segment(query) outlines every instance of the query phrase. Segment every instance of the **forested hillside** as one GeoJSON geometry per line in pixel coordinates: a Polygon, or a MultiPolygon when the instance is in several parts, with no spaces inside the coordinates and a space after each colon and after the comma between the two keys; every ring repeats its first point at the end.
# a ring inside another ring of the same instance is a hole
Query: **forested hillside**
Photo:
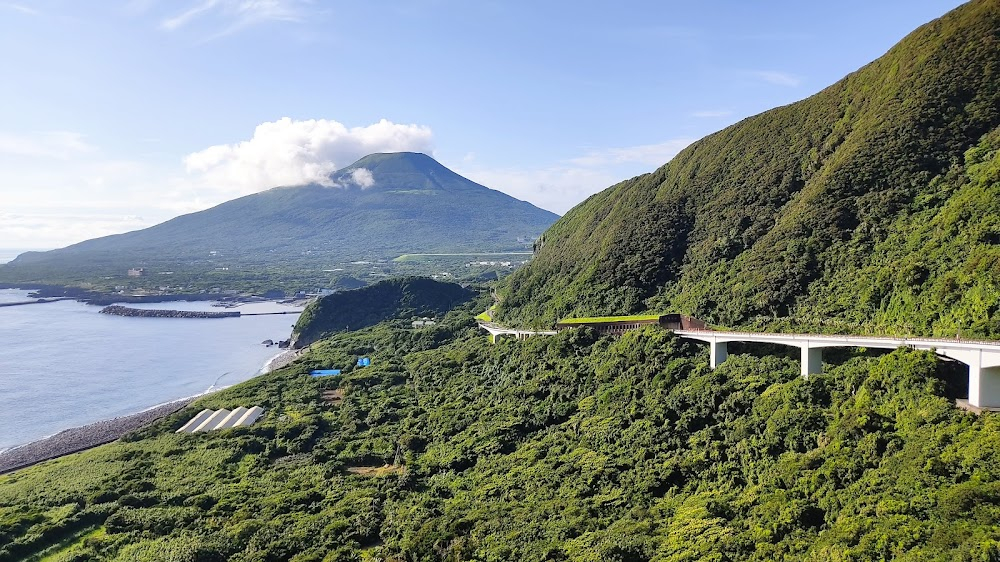
{"type": "Polygon", "coordinates": [[[426,278],[411,277],[385,280],[370,286],[325,296],[311,303],[302,313],[294,326],[292,338],[296,347],[302,347],[336,332],[361,329],[391,319],[442,315],[476,296],[476,292],[454,283],[441,282],[426,278]]]}
{"type": "Polygon", "coordinates": [[[996,445],[1000,416],[976,416],[955,409],[946,397],[947,382],[965,377],[928,353],[902,350],[881,356],[842,352],[824,374],[801,379],[796,359],[735,353],[717,371],[708,370],[706,353],[655,328],[611,340],[584,330],[494,345],[475,330],[472,315],[482,302],[449,314],[439,325],[415,330],[390,323],[317,342],[299,363],[203,399],[181,412],[127,440],[0,477],[0,561],[17,560],[45,552],[48,560],[177,561],[464,560],[693,561],[697,560],[936,561],[1000,560],[1000,450],[996,445]],[[259,404],[268,410],[262,422],[247,428],[180,436],[173,431],[201,408],[233,407],[259,404]],[[346,365],[345,376],[315,379],[303,373],[331,365],[346,365]],[[372,367],[349,367],[360,353],[373,357],[372,367]]]}
{"type": "Polygon", "coordinates": [[[808,99],[752,117],[698,141],[660,169],[609,188],[574,208],[544,234],[534,261],[507,280],[499,313],[502,322],[544,325],[568,314],[593,315],[666,310],[687,313],[721,325],[862,332],[1000,336],[1000,69],[1000,1],[975,0],[916,30],[881,58],[808,99]]]}
{"type": "MultiPolygon", "coordinates": [[[[801,378],[798,349],[730,343],[728,359],[713,371],[705,348],[652,325],[614,338],[583,328],[492,344],[473,318],[495,301],[457,286],[408,278],[322,299],[302,315],[296,331],[309,348],[290,366],[208,396],[121,441],[0,477],[0,561],[149,561],[513,561],[645,562],[744,561],[1000,561],[1000,415],[956,409],[953,399],[968,395],[966,368],[926,351],[827,349],[822,373],[801,378]],[[255,426],[179,435],[174,431],[201,409],[255,406],[267,409],[255,426]],[[407,316],[435,313],[434,326],[411,326],[407,316]],[[309,377],[316,368],[341,368],[342,376],[309,377]],[[355,367],[361,355],[373,359],[370,367],[355,367]]],[[[975,0],[913,33],[884,57],[808,99],[746,120],[696,143],[666,166],[592,196],[544,234],[533,262],[501,284],[497,312],[501,323],[546,324],[565,314],[607,314],[672,309],[722,324],[776,328],[1000,336],[1000,0],[975,0]]]]}

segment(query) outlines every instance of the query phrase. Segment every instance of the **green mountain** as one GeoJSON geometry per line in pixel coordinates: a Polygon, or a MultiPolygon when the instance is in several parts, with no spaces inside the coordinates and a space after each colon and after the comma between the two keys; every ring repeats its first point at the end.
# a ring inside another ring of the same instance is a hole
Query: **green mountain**
{"type": "Polygon", "coordinates": [[[426,278],[413,277],[384,280],[370,286],[328,295],[311,303],[303,312],[294,326],[292,338],[296,347],[302,347],[338,332],[368,327],[387,320],[393,319],[441,315],[462,303],[472,299],[476,293],[457,284],[441,282],[426,278]]]}
{"type": "Polygon", "coordinates": [[[667,310],[687,313],[721,325],[858,332],[909,332],[922,334],[1000,336],[1000,90],[1000,4],[995,0],[975,0],[916,30],[879,59],[807,99],[751,117],[696,142],[658,170],[614,185],[571,210],[545,233],[533,262],[510,277],[501,291],[500,320],[507,323],[548,324],[565,315],[600,315],[667,310]]]}
{"type": "Polygon", "coordinates": [[[203,264],[227,265],[272,264],[314,267],[320,261],[392,258],[404,253],[520,251],[556,219],[557,215],[473,182],[449,170],[427,155],[415,153],[372,154],[331,175],[332,186],[318,185],[280,187],[233,200],[203,211],[185,215],[143,230],[85,241],[56,251],[25,253],[0,269],[0,278],[28,279],[33,272],[45,273],[69,269],[81,269],[97,274],[123,274],[125,269],[141,264],[161,268],[203,264]]]}

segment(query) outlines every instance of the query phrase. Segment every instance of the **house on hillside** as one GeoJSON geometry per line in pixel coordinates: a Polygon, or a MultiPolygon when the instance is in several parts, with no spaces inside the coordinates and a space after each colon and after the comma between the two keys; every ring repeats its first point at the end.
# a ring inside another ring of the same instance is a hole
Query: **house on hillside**
{"type": "Polygon", "coordinates": [[[668,330],[705,330],[709,329],[706,323],[693,317],[680,314],[664,314],[660,315],[649,315],[606,317],[566,318],[556,324],[556,329],[560,331],[566,329],[586,326],[591,327],[603,335],[620,335],[628,331],[638,329],[645,326],[656,325],[668,330]]]}
{"type": "Polygon", "coordinates": [[[427,317],[424,317],[417,320],[412,321],[411,324],[412,328],[416,328],[433,326],[437,323],[435,321],[427,317]]]}

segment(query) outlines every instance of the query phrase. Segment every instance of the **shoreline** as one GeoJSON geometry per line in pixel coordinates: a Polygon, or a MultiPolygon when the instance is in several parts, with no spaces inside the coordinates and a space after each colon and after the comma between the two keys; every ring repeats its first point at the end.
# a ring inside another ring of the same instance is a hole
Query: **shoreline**
{"type": "MultiPolygon", "coordinates": [[[[162,403],[134,413],[63,430],[58,433],[0,451],[0,475],[8,474],[44,462],[113,442],[127,434],[147,426],[186,407],[199,398],[225,389],[232,385],[217,387],[213,384],[209,389],[199,394],[162,403]]],[[[298,358],[304,350],[290,349],[281,352],[269,359],[252,379],[286,366],[298,358]]]]}
{"type": "Polygon", "coordinates": [[[161,404],[136,413],[104,420],[81,426],[64,430],[51,436],[11,448],[0,452],[0,475],[10,473],[46,461],[89,449],[118,440],[127,433],[140,429],[182,409],[204,394],[161,404]]]}
{"type": "Polygon", "coordinates": [[[267,374],[276,370],[284,367],[295,361],[306,349],[286,349],[268,360],[261,369],[259,375],[267,374]]]}
{"type": "Polygon", "coordinates": [[[294,297],[266,297],[259,295],[224,292],[214,293],[206,292],[184,293],[140,294],[124,294],[84,289],[80,287],[26,282],[22,283],[0,282],[0,289],[24,290],[30,294],[29,299],[55,299],[66,300],[71,299],[86,304],[98,306],[106,306],[118,304],[150,304],[183,301],[189,302],[214,301],[225,304],[227,308],[234,308],[246,304],[265,302],[271,302],[299,307],[303,307],[311,301],[313,297],[298,298],[294,297]]]}

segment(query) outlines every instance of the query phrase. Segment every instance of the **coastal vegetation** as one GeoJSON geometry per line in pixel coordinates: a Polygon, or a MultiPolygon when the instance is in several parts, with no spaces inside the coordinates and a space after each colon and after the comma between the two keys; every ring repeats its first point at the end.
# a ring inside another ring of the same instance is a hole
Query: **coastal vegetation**
{"type": "Polygon", "coordinates": [[[953,408],[949,389],[964,375],[930,353],[902,350],[880,355],[856,351],[832,355],[825,374],[802,379],[795,359],[743,351],[712,372],[705,351],[652,326],[615,339],[579,328],[548,337],[491,344],[475,327],[473,313],[485,304],[481,298],[445,315],[437,325],[414,329],[396,320],[323,339],[295,364],[205,398],[124,440],[0,477],[0,561],[49,556],[48,560],[668,560],[996,560],[1000,554],[1000,531],[995,525],[1000,504],[1000,452],[994,444],[1000,416],[970,414],[953,408]],[[173,431],[201,408],[229,408],[254,403],[267,408],[266,416],[252,427],[180,436],[173,431]],[[334,366],[345,370],[341,377],[311,378],[309,369],[334,366]],[[371,367],[354,366],[359,355],[372,357],[371,367]]]}
{"type": "MultiPolygon", "coordinates": [[[[0,476],[0,560],[83,561],[488,561],[673,562],[702,561],[1000,561],[1000,415],[956,409],[955,399],[968,395],[966,370],[925,350],[827,349],[823,373],[802,378],[797,349],[731,343],[727,361],[711,370],[707,350],[654,325],[608,337],[586,327],[492,344],[477,321],[546,326],[565,316],[625,315],[656,311],[687,313],[721,325],[828,331],[999,336],[1000,321],[1000,2],[975,0],[914,32],[882,58],[809,99],[753,117],[696,143],[664,167],[594,195],[545,232],[531,264],[500,283],[496,295],[426,279],[397,279],[320,299],[302,314],[294,332],[299,345],[309,345],[295,363],[206,397],[116,442],[0,476]],[[253,426],[195,434],[174,432],[197,411],[259,404],[267,413],[253,426]],[[340,376],[310,377],[316,369],[341,370],[340,376]],[[410,321],[423,314],[437,318],[432,325],[410,321]]],[[[442,183],[431,174],[429,182],[389,191],[427,200],[442,183]]]]}
{"type": "Polygon", "coordinates": [[[512,325],[550,325],[564,316],[591,316],[666,311],[685,313],[721,326],[831,332],[1000,337],[1000,226],[1000,36],[1000,5],[994,0],[974,0],[913,32],[881,58],[809,98],[753,116],[692,144],[661,169],[623,182],[587,199],[546,231],[534,260],[503,282],[497,320],[512,325]]]}
{"type": "Polygon", "coordinates": [[[425,278],[399,278],[382,281],[367,287],[333,294],[314,301],[302,312],[293,329],[292,339],[296,347],[304,347],[318,340],[337,332],[368,327],[393,318],[436,317],[474,298],[477,292],[457,284],[441,282],[425,278]]]}

